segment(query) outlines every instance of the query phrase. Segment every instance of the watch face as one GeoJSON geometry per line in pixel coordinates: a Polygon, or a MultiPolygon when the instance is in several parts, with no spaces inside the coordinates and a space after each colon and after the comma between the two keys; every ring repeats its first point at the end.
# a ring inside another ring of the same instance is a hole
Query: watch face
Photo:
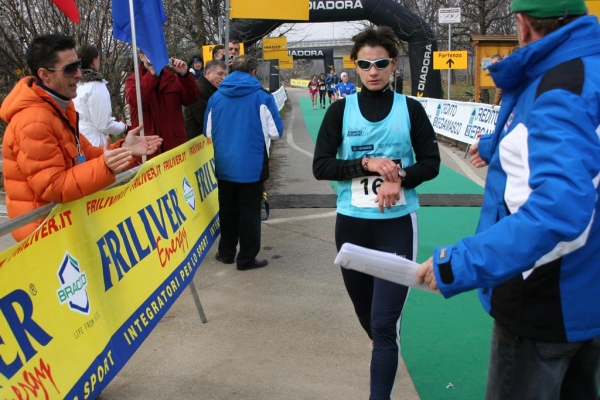
{"type": "Polygon", "coordinates": [[[407,177],[406,176],[406,171],[404,169],[400,169],[402,170],[399,170],[398,175],[403,178],[407,177]]]}

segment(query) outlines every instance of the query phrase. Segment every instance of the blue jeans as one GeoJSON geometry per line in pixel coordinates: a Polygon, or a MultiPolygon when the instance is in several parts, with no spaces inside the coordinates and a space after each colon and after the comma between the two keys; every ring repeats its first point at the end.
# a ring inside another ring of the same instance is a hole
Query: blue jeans
{"type": "Polygon", "coordinates": [[[486,394],[486,400],[538,399],[543,400],[595,400],[599,399],[600,377],[600,337],[582,342],[568,343],[547,343],[523,338],[511,333],[503,326],[495,322],[492,340],[490,361],[486,394]]]}

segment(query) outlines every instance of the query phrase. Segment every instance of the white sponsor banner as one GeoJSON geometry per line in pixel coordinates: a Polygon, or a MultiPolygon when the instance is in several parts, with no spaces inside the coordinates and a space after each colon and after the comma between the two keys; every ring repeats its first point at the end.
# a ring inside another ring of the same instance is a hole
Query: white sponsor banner
{"type": "Polygon", "coordinates": [[[287,99],[287,94],[284,87],[282,85],[278,90],[272,93],[279,111],[281,111],[287,99]]]}
{"type": "Polygon", "coordinates": [[[415,100],[419,101],[425,110],[430,121],[436,133],[468,144],[473,144],[480,135],[491,134],[494,132],[500,108],[486,104],[470,102],[463,102],[410,96],[415,100]]]}

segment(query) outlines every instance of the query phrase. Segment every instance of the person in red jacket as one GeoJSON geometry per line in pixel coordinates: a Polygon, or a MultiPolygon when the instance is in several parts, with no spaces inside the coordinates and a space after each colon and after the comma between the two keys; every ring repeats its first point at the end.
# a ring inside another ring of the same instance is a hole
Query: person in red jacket
{"type": "MultiPolygon", "coordinates": [[[[155,155],[172,149],[186,142],[187,138],[184,121],[182,106],[188,106],[196,102],[200,95],[194,76],[189,73],[187,65],[184,61],[172,58],[171,64],[160,71],[156,71],[147,56],[140,51],[139,57],[142,64],[139,68],[141,92],[143,111],[143,122],[145,135],[157,135],[163,138],[162,148],[155,155]]],[[[138,108],[135,81],[135,75],[131,74],[126,80],[126,100],[130,107],[131,120],[133,128],[138,126],[138,108]]]]}
{"type": "MultiPolygon", "coordinates": [[[[78,128],[78,117],[72,101],[77,95],[77,85],[82,77],[80,60],[77,56],[74,38],[67,36],[50,34],[36,37],[27,48],[27,63],[33,75],[21,79],[3,101],[0,110],[0,117],[8,123],[2,145],[4,182],[8,215],[11,219],[53,202],[70,202],[94,193],[115,182],[115,174],[124,170],[130,166],[134,156],[149,155],[158,149],[162,140],[156,136],[136,137],[140,129],[131,130],[125,139],[112,144],[107,136],[104,146],[92,146],[78,128]]],[[[19,242],[37,229],[44,219],[42,218],[13,231],[12,236],[19,242]]]]}
{"type": "Polygon", "coordinates": [[[312,104],[314,109],[316,109],[318,90],[319,83],[317,79],[317,75],[313,75],[312,79],[311,80],[308,85],[309,93],[311,97],[312,104]]]}

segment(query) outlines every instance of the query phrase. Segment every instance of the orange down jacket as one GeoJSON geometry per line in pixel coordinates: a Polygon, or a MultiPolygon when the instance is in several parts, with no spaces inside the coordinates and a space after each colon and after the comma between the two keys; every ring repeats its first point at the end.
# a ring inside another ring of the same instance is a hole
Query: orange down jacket
{"type": "MultiPolygon", "coordinates": [[[[0,116],[8,125],[2,142],[3,168],[7,210],[10,218],[14,218],[51,202],[67,202],[79,199],[102,189],[115,181],[115,176],[106,165],[103,156],[103,147],[93,147],[85,137],[78,132],[78,116],[71,101],[64,113],[61,108],[44,89],[35,84],[36,77],[27,77],[20,80],[3,102],[0,108],[0,116]],[[84,163],[77,165],[77,140],[86,159],[84,163]]],[[[21,241],[34,231],[44,221],[41,219],[13,231],[12,234],[16,241],[21,241]]],[[[116,142],[115,147],[121,144],[116,142]]]]}

